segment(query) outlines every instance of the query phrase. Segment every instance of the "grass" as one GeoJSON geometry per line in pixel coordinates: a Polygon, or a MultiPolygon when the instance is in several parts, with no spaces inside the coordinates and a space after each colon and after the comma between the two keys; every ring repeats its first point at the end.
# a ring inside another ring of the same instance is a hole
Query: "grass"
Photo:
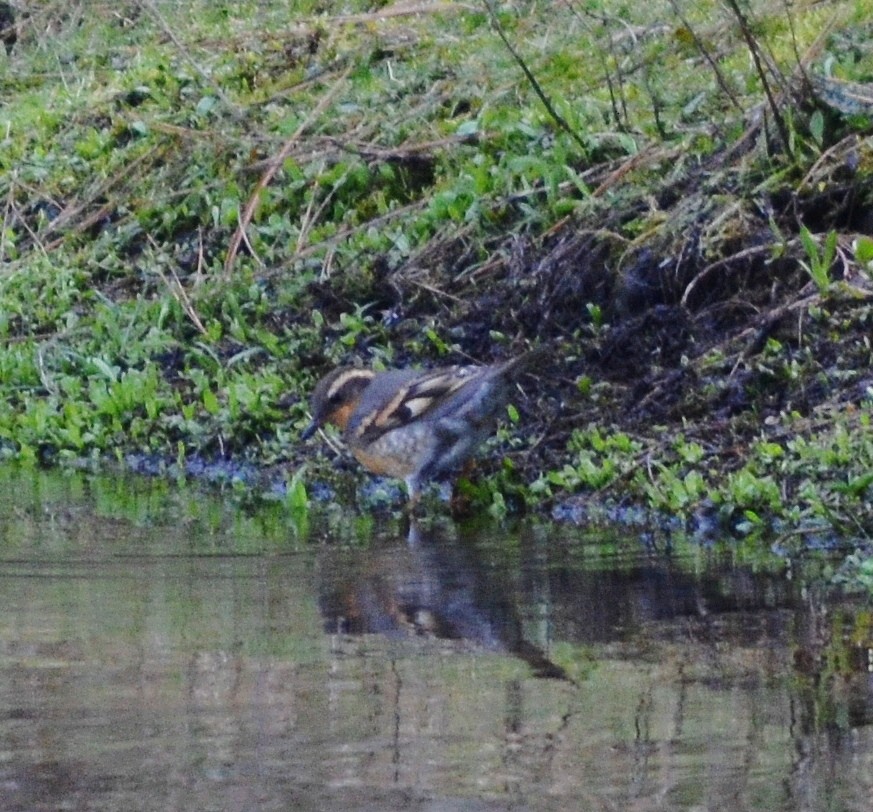
{"type": "Polygon", "coordinates": [[[522,498],[543,508],[566,499],[633,501],[693,520],[713,508],[721,528],[803,534],[813,527],[867,538],[873,529],[866,501],[870,465],[869,388],[870,251],[862,220],[871,196],[871,107],[862,105],[873,71],[868,0],[788,7],[775,3],[435,3],[416,6],[366,4],[143,2],[40,5],[19,15],[19,42],[0,68],[0,399],[0,452],[7,458],[81,466],[146,453],[173,464],[194,459],[233,460],[288,471],[294,508],[329,467],[293,442],[307,418],[305,398],[315,378],[336,362],[354,360],[383,365],[491,359],[547,339],[557,347],[551,367],[518,405],[522,430],[500,433],[505,461],[483,487],[480,499],[499,513],[522,498]]]}

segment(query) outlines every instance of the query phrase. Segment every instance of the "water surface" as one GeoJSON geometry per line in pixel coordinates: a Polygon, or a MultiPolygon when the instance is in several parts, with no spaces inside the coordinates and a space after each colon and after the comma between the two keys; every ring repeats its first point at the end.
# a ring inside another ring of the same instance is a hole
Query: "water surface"
{"type": "Polygon", "coordinates": [[[409,532],[387,516],[362,520],[339,512],[303,527],[278,509],[244,510],[195,488],[140,478],[103,478],[0,469],[0,809],[5,810],[769,810],[866,810],[873,795],[873,691],[869,608],[827,589],[820,564],[760,555],[736,545],[646,544],[627,530],[593,536],[546,524],[459,526],[449,521],[426,522],[409,532]]]}

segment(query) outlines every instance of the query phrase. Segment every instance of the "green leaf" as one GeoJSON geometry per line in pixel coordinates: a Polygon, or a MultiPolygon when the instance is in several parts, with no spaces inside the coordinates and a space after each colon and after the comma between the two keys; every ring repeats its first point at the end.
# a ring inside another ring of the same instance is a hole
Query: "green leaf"
{"type": "Polygon", "coordinates": [[[304,471],[302,468],[297,470],[287,484],[285,502],[288,508],[294,513],[307,511],[309,508],[309,500],[304,480],[304,471]]]}
{"type": "Polygon", "coordinates": [[[870,266],[873,262],[873,239],[865,236],[860,236],[855,240],[854,247],[855,259],[861,264],[865,266],[870,266]]]}
{"type": "Polygon", "coordinates": [[[89,360],[106,379],[113,382],[117,381],[120,371],[118,367],[111,365],[102,358],[98,357],[92,357],[89,360]]]}
{"type": "Polygon", "coordinates": [[[211,389],[208,389],[203,392],[202,398],[204,407],[209,414],[216,415],[220,410],[220,404],[215,394],[211,389]]]}
{"type": "Polygon", "coordinates": [[[840,492],[849,494],[858,497],[863,495],[873,482],[873,470],[854,478],[844,485],[840,484],[835,485],[834,489],[840,492]]]}
{"type": "Polygon", "coordinates": [[[806,226],[802,226],[799,233],[800,239],[804,249],[808,256],[809,257],[816,257],[818,254],[818,246],[810,231],[806,226]]]}
{"type": "Polygon", "coordinates": [[[819,147],[823,147],[824,137],[824,118],[822,113],[820,110],[816,110],[810,118],[809,125],[810,133],[815,142],[819,147]]]}
{"type": "Polygon", "coordinates": [[[479,130],[479,123],[477,119],[471,119],[460,124],[456,130],[456,135],[463,137],[475,135],[479,130]]]}
{"type": "Polygon", "coordinates": [[[218,99],[213,96],[204,96],[198,103],[195,109],[198,115],[206,115],[218,104],[218,99]]]}

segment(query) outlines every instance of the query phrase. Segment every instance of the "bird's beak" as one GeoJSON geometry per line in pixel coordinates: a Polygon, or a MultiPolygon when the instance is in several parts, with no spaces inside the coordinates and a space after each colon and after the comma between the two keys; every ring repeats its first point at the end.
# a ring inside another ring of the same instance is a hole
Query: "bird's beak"
{"type": "Polygon", "coordinates": [[[320,428],[320,423],[314,418],[305,429],[301,432],[300,436],[300,440],[304,441],[308,439],[314,435],[316,431],[320,428]]]}

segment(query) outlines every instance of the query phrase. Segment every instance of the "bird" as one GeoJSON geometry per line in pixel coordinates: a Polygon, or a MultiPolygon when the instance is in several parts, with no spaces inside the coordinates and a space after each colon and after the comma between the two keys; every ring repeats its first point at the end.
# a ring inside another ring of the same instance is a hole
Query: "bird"
{"type": "Polygon", "coordinates": [[[402,369],[383,371],[347,366],[334,369],[317,383],[310,398],[312,420],[300,435],[304,441],[326,424],[336,425],[353,455],[369,472],[404,480],[407,489],[410,509],[419,503],[424,484],[454,471],[466,462],[489,435],[508,400],[513,382],[538,353],[534,350],[492,365],[457,365],[426,370],[402,369]]]}

